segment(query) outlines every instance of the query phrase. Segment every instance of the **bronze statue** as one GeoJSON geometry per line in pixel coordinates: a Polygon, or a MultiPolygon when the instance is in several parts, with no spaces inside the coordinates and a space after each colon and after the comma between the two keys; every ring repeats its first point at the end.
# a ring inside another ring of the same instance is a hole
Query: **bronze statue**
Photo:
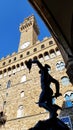
{"type": "Polygon", "coordinates": [[[58,80],[54,79],[49,73],[49,69],[52,68],[47,64],[44,65],[44,66],[37,60],[31,60],[31,59],[25,63],[30,73],[31,67],[32,69],[32,64],[37,64],[37,66],[38,66],[40,70],[39,69],[40,76],[41,88],[42,90],[39,98],[39,102],[38,103],[39,107],[43,107],[44,108],[50,112],[50,119],[49,119],[45,121],[40,121],[36,124],[34,128],[30,128],[29,130],[42,130],[44,128],[45,130],[45,124],[47,128],[46,130],[50,130],[50,127],[51,129],[51,130],[59,130],[57,129],[62,130],[63,130],[63,128],[59,129],[61,128],[58,127],[65,127],[64,128],[64,130],[70,130],[65,128],[67,127],[68,128],[65,124],[64,126],[64,123],[57,118],[57,114],[58,116],[57,111],[59,109],[60,109],[62,108],[55,104],[52,104],[52,100],[54,96],[55,97],[56,98],[62,95],[59,91],[60,91],[60,88],[58,80]],[[50,86],[51,83],[54,83],[56,88],[56,92],[55,95],[53,96],[53,91],[50,86]],[[54,128],[55,129],[51,128],[53,123],[54,128]],[[61,126],[59,124],[60,122],[61,126]],[[56,129],[55,128],[56,126],[56,129]]]}

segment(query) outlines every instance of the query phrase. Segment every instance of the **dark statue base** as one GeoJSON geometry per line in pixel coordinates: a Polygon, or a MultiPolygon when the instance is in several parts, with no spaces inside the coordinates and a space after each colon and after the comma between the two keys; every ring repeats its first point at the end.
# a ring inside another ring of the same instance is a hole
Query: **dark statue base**
{"type": "Polygon", "coordinates": [[[56,118],[51,118],[46,120],[40,121],[38,121],[38,122],[34,127],[29,129],[30,130],[69,130],[68,126],[65,124],[59,119],[55,117],[56,118]]]}

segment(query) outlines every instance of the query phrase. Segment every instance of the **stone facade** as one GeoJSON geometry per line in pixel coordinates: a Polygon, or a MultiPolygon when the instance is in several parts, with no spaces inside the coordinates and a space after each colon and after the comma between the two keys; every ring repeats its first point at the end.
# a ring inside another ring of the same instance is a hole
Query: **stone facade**
{"type": "MultiPolygon", "coordinates": [[[[60,85],[60,91],[62,94],[62,96],[57,98],[55,101],[55,102],[63,108],[63,110],[58,112],[59,114],[59,118],[69,116],[71,120],[72,123],[73,121],[72,103],[71,105],[73,97],[73,88],[72,84],[68,81],[68,77],[66,73],[65,65],[61,54],[57,46],[57,45],[52,37],[46,37],[41,41],[38,40],[39,29],[38,28],[37,23],[34,16],[32,15],[24,20],[24,21],[20,26],[21,35],[20,40],[18,51],[17,53],[13,53],[11,56],[9,55],[5,58],[3,57],[0,61],[0,109],[4,111],[6,113],[7,117],[7,121],[5,125],[6,126],[2,126],[1,130],[29,130],[27,129],[35,125],[38,120],[41,120],[46,119],[49,117],[49,113],[45,110],[43,108],[39,108],[37,104],[41,90],[40,85],[40,80],[39,67],[38,69],[37,65],[33,65],[30,74],[24,62],[30,59],[34,59],[37,58],[43,65],[46,63],[50,65],[51,67],[51,69],[50,74],[59,81],[60,85]],[[71,95],[71,100],[67,99],[66,96],[69,98],[71,95]],[[65,104],[68,103],[68,105],[65,104]]],[[[53,89],[55,94],[55,87],[52,83],[51,86],[53,89]]]]}

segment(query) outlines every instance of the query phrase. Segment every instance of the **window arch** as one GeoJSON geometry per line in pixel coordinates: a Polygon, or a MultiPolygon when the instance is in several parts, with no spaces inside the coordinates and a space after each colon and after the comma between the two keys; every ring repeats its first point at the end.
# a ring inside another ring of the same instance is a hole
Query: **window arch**
{"type": "Polygon", "coordinates": [[[41,48],[42,50],[45,46],[43,43],[41,46],[41,48]]]}
{"type": "Polygon", "coordinates": [[[59,49],[58,48],[57,46],[56,48],[55,51],[56,49],[56,54],[59,55],[61,54],[59,49]]]}
{"type": "Polygon", "coordinates": [[[18,64],[15,66],[17,67],[17,71],[20,71],[20,65],[18,64]]]}
{"type": "Polygon", "coordinates": [[[67,76],[63,76],[61,79],[62,85],[64,86],[68,86],[70,82],[68,77],[67,76]]]}
{"type": "Polygon", "coordinates": [[[30,53],[30,51],[27,51],[26,55],[29,55],[30,53]]]}
{"type": "Polygon", "coordinates": [[[12,74],[11,73],[11,67],[9,67],[8,70],[8,75],[12,74]]]}
{"type": "Polygon", "coordinates": [[[3,71],[4,75],[4,77],[7,76],[7,70],[5,68],[3,71]]]}
{"type": "Polygon", "coordinates": [[[23,56],[23,54],[21,54],[20,57],[21,59],[23,56]]]}
{"type": "Polygon", "coordinates": [[[41,62],[43,61],[43,55],[41,54],[38,56],[41,62]]]}
{"type": "Polygon", "coordinates": [[[10,68],[9,66],[8,71],[11,71],[11,67],[10,68]]]}
{"type": "Polygon", "coordinates": [[[2,71],[5,73],[8,71],[5,69],[2,71]]]}
{"type": "Polygon", "coordinates": [[[15,69],[15,65],[14,66],[13,64],[12,69],[15,69]]]}
{"type": "Polygon", "coordinates": [[[11,63],[11,59],[9,59],[9,63],[11,63]]]}
{"type": "Polygon", "coordinates": [[[3,65],[7,64],[5,63],[7,62],[3,62],[3,65]]]}
{"type": "Polygon", "coordinates": [[[51,39],[49,42],[49,45],[53,44],[53,41],[51,39]]]}
{"type": "Polygon", "coordinates": [[[33,48],[35,49],[32,51],[36,52],[37,50],[37,48],[33,48]]]}
{"type": "Polygon", "coordinates": [[[16,57],[14,57],[14,62],[16,59],[16,57]]]}
{"type": "Polygon", "coordinates": [[[46,52],[44,54],[44,59],[47,60],[49,59],[49,54],[50,53],[46,52]]]}
{"type": "Polygon", "coordinates": [[[34,56],[33,59],[36,60],[37,60],[37,56],[34,56]]]}
{"type": "Polygon", "coordinates": [[[19,118],[24,116],[23,111],[23,105],[21,105],[18,107],[17,114],[18,119],[19,118]]]}
{"type": "Polygon", "coordinates": [[[13,73],[17,72],[16,71],[16,66],[14,64],[12,67],[13,73]]]}
{"type": "Polygon", "coordinates": [[[24,69],[24,63],[22,61],[20,65],[21,65],[21,70],[24,69]]]}
{"type": "Polygon", "coordinates": [[[24,91],[21,91],[21,97],[24,97],[24,91]]]}
{"type": "Polygon", "coordinates": [[[24,66],[24,64],[25,63],[21,62],[21,66],[24,66]]]}
{"type": "Polygon", "coordinates": [[[73,92],[71,91],[69,91],[65,93],[64,96],[65,103],[65,107],[72,107],[73,105],[73,92]]]}
{"type": "Polygon", "coordinates": [[[53,58],[56,56],[54,49],[51,49],[50,52],[50,57],[53,58]]]}
{"type": "Polygon", "coordinates": [[[65,63],[62,61],[58,61],[60,62],[57,62],[56,66],[56,70],[63,70],[65,67],[65,63]]]}
{"type": "Polygon", "coordinates": [[[23,75],[21,79],[21,83],[26,81],[26,75],[23,75]]]}

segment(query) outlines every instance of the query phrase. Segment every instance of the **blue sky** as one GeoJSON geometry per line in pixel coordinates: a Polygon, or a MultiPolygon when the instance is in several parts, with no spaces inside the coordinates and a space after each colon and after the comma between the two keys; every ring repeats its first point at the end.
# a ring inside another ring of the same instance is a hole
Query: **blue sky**
{"type": "Polygon", "coordinates": [[[35,15],[40,31],[40,35],[39,35],[38,39],[41,40],[45,37],[48,36],[49,38],[50,34],[47,28],[44,23],[36,12],[28,1],[29,0],[0,0],[0,60],[3,57],[5,57],[10,54],[10,56],[13,52],[17,52],[20,39],[19,25],[23,22],[25,18],[33,14],[35,15]]]}

